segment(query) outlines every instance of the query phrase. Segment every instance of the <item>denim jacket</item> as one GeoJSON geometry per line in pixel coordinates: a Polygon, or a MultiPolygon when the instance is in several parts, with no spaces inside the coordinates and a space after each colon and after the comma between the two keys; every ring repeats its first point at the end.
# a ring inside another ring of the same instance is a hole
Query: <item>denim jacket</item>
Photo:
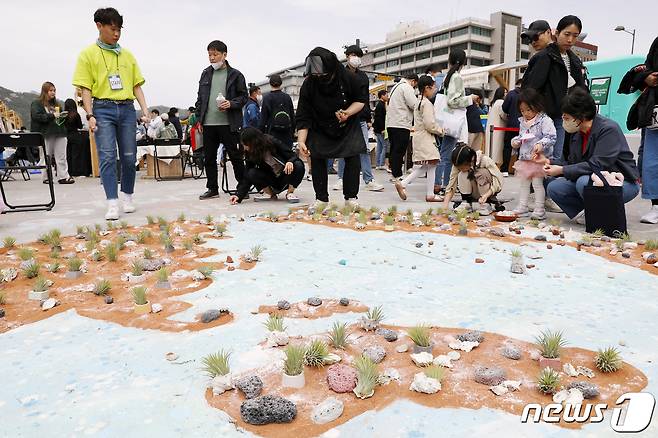
{"type": "Polygon", "coordinates": [[[556,134],[556,130],[552,119],[542,112],[537,115],[533,123],[529,124],[523,117],[519,117],[520,126],[519,135],[512,139],[512,144],[522,142],[519,151],[519,160],[527,161],[532,160],[533,150],[537,143],[543,144],[543,155],[549,157],[552,155],[554,146],[557,138],[556,134]],[[521,142],[521,136],[528,133],[534,135],[534,138],[521,142]]]}

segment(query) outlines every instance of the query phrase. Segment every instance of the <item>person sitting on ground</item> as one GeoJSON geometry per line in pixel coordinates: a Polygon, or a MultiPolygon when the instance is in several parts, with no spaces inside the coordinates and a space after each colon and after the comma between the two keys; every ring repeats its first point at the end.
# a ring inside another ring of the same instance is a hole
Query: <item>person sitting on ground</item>
{"type": "Polygon", "coordinates": [[[590,183],[590,178],[594,170],[613,172],[619,172],[624,176],[623,189],[623,199],[626,204],[638,195],[640,187],[638,182],[639,174],[633,154],[621,129],[616,122],[598,114],[595,102],[587,90],[577,88],[570,92],[564,99],[562,105],[562,120],[565,131],[572,134],[568,151],[567,163],[559,166],[554,159],[546,160],[545,170],[548,175],[556,178],[548,184],[547,190],[549,195],[562,209],[567,216],[580,224],[585,224],[583,192],[585,187],[590,183]]]}
{"type": "Polygon", "coordinates": [[[156,139],[175,139],[179,138],[175,127],[169,120],[169,115],[165,112],[161,117],[163,124],[157,129],[156,134],[156,139]]]}
{"type": "Polygon", "coordinates": [[[247,195],[251,186],[254,186],[265,193],[265,197],[256,198],[256,200],[272,200],[277,199],[277,195],[285,190],[286,192],[285,198],[291,203],[297,203],[300,199],[293,193],[304,177],[305,169],[304,164],[288,146],[272,136],[262,133],[258,128],[244,128],[241,133],[240,139],[246,155],[246,168],[244,176],[237,186],[237,194],[230,197],[230,204],[240,203],[247,195]]]}
{"type": "Polygon", "coordinates": [[[427,173],[425,198],[427,202],[439,202],[443,200],[434,194],[434,178],[437,165],[440,159],[436,136],[442,136],[445,131],[437,124],[434,114],[434,108],[430,98],[436,94],[436,85],[433,77],[426,75],[419,78],[418,87],[420,94],[419,102],[415,109],[414,116],[414,123],[412,159],[414,164],[412,173],[401,181],[395,181],[395,187],[401,199],[406,200],[407,196],[405,187],[421,175],[427,173]]]}
{"type": "Polygon", "coordinates": [[[446,190],[443,208],[448,210],[456,188],[461,192],[462,202],[469,204],[477,202],[480,204],[477,210],[481,215],[489,215],[493,209],[498,210],[503,209],[496,196],[502,190],[503,180],[502,174],[493,160],[479,151],[475,151],[467,145],[462,143],[456,147],[451,156],[452,167],[448,184],[446,190]]]}

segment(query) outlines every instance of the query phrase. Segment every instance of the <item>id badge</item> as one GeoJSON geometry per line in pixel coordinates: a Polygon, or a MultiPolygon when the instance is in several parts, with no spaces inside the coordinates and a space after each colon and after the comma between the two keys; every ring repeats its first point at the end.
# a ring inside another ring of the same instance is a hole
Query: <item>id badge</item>
{"type": "Polygon", "coordinates": [[[111,90],[122,90],[123,88],[121,79],[119,74],[117,73],[118,74],[109,75],[109,77],[108,77],[111,90]]]}

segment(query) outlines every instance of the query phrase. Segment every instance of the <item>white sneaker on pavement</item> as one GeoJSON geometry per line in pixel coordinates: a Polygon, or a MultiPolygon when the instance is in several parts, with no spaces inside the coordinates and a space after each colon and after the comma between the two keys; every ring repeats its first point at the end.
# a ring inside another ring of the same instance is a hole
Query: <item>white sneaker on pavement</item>
{"type": "Polygon", "coordinates": [[[517,216],[522,217],[528,216],[529,212],[529,210],[527,207],[517,206],[513,211],[517,216]]]}
{"type": "Polygon", "coordinates": [[[384,190],[384,186],[378,183],[374,180],[371,180],[371,181],[365,184],[366,191],[367,190],[372,191],[379,192],[384,190]]]}
{"type": "Polygon", "coordinates": [[[118,199],[107,200],[108,207],[107,211],[105,215],[105,220],[118,220],[119,218],[119,204],[118,199]]]}
{"type": "Polygon", "coordinates": [[[533,219],[538,220],[542,220],[546,218],[546,214],[545,210],[536,209],[531,213],[530,218],[533,219]]]}
{"type": "Polygon", "coordinates": [[[561,209],[557,203],[551,199],[546,197],[545,202],[545,210],[552,213],[563,213],[562,209],[561,209]]]}
{"type": "Polygon", "coordinates": [[[641,217],[641,222],[644,223],[654,224],[658,224],[658,205],[653,205],[650,211],[641,217]]]}
{"type": "Polygon", "coordinates": [[[353,198],[345,200],[345,207],[350,207],[354,212],[359,211],[360,207],[358,203],[355,199],[356,198],[353,198]]]}
{"type": "Polygon", "coordinates": [[[133,202],[133,195],[121,192],[120,194],[122,206],[122,209],[124,213],[132,213],[136,211],[136,208],[133,202]]]}
{"type": "Polygon", "coordinates": [[[343,183],[342,179],[339,178],[332,188],[332,190],[337,191],[339,191],[343,189],[343,183]]]}
{"type": "Polygon", "coordinates": [[[507,172],[502,172],[502,176],[505,177],[509,177],[509,173],[507,172]]]}
{"type": "Polygon", "coordinates": [[[583,210],[574,217],[573,219],[577,224],[582,225],[586,225],[585,214],[584,210],[583,210]]]}

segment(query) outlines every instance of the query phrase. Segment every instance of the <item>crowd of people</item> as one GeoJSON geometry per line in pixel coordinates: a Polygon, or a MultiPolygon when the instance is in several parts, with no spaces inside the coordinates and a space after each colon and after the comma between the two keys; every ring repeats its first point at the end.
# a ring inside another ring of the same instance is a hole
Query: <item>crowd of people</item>
{"type": "Polygon", "coordinates": [[[227,61],[228,47],[217,39],[206,46],[210,65],[201,72],[195,106],[190,107],[185,131],[176,107],[164,114],[148,109],[142,88],[144,80],[134,55],[118,44],[124,19],[114,8],[102,8],[93,15],[100,38],[80,53],[72,84],[81,89],[85,120],[80,120],[74,100],[63,123],[59,115],[54,85],[46,83],[32,109],[32,129],[45,134],[47,150],[55,156],[60,184],[73,183],[67,173],[61,138],[85,121],[95,135],[100,161],[100,173],[108,203],[107,220],[118,219],[121,207],[126,214],[135,210],[133,202],[136,142],[162,138],[184,138],[192,127],[202,137],[203,165],[207,177],[206,191],[198,197],[203,200],[219,197],[218,152],[223,151],[222,163],[230,162],[238,186],[229,199],[233,205],[247,199],[253,186],[261,195],[255,201],[276,199],[281,193],[290,203],[300,202],[294,191],[309,173],[317,202],[329,202],[328,174],[335,170],[339,177],[333,189],[342,191],[346,204],[356,208],[361,177],[367,190],[381,191],[385,188],[374,179],[370,154],[370,128],[375,136],[375,170],[390,169],[392,186],[402,199],[407,199],[407,187],[420,177],[427,176],[425,201],[442,203],[446,209],[461,204],[485,214],[505,208],[498,198],[507,177],[512,174],[519,180],[520,192],[515,214],[543,220],[547,211],[561,211],[583,224],[583,192],[595,171],[608,172],[621,182],[625,203],[641,193],[653,206],[641,221],[658,224],[658,134],[655,109],[658,79],[658,38],[654,42],[646,62],[626,74],[627,92],[644,91],[630,113],[643,133],[639,168],[618,123],[600,115],[589,92],[583,63],[571,49],[582,31],[582,20],[572,15],[561,18],[554,30],[545,20],[534,21],[520,37],[535,50],[525,72],[513,89],[498,88],[489,99],[488,125],[498,128],[490,138],[480,120],[486,97],[478,90],[466,90],[460,72],[466,64],[466,53],[460,49],[450,50],[446,75],[433,65],[423,75],[407,74],[389,89],[379,90],[374,111],[370,108],[368,76],[360,69],[363,52],[359,46],[347,46],[344,65],[332,51],[316,46],[306,57],[304,79],[296,109],[290,96],[283,91],[280,75],[270,76],[271,91],[263,95],[259,86],[247,86],[244,75],[227,61]],[[121,189],[118,194],[116,172],[117,145],[122,168],[121,189]],[[137,99],[143,116],[138,120],[133,101],[137,99]],[[452,113],[450,124],[442,118],[442,111],[452,113]],[[406,159],[409,172],[406,177],[403,168],[406,159]],[[530,194],[534,191],[534,203],[530,205],[530,194]]]}

